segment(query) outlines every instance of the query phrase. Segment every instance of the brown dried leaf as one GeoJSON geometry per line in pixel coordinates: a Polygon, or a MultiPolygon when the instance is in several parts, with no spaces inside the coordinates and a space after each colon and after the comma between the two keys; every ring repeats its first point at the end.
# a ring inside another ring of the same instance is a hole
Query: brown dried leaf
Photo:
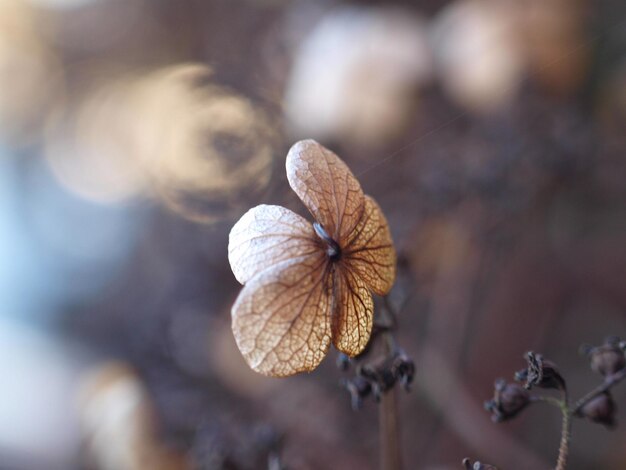
{"type": "Polygon", "coordinates": [[[286,166],[288,180],[290,185],[315,218],[332,238],[339,242],[347,238],[352,232],[361,218],[364,208],[364,196],[359,183],[344,162],[336,155],[313,140],[304,140],[294,144],[287,155],[286,166]]]}
{"type": "Polygon", "coordinates": [[[378,204],[370,196],[365,196],[365,209],[361,220],[351,236],[348,242],[344,247],[344,255],[346,263],[350,266],[372,291],[379,295],[386,295],[391,289],[395,280],[396,268],[396,254],[388,224],[378,204]]]}
{"type": "Polygon", "coordinates": [[[311,254],[315,252],[320,252],[320,248],[311,224],[302,217],[283,207],[271,205],[259,205],[246,212],[230,231],[228,251],[229,261],[233,272],[237,280],[243,284],[262,271],[284,261],[311,254]]]}
{"type": "Polygon", "coordinates": [[[350,356],[354,356],[360,353],[368,343],[371,334],[373,323],[373,312],[374,308],[372,297],[363,280],[344,267],[339,266],[335,271],[333,276],[334,288],[332,325],[332,333],[333,343],[337,349],[350,356]]]}
{"type": "Polygon", "coordinates": [[[330,325],[331,287],[330,264],[321,249],[318,253],[286,261],[253,277],[244,287],[232,309],[232,327],[238,347],[252,369],[263,374],[273,376],[286,376],[315,369],[329,350],[331,330],[330,325]]]}

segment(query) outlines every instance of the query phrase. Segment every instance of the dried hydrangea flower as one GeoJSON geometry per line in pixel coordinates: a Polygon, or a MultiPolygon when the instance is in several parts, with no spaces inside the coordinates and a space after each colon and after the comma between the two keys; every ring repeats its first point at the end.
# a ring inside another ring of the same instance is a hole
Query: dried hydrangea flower
{"type": "Polygon", "coordinates": [[[232,308],[232,326],[237,345],[251,368],[265,375],[286,376],[316,368],[328,351],[331,341],[339,351],[351,356],[359,354],[369,341],[373,322],[373,302],[371,292],[380,295],[388,294],[395,279],[396,255],[387,222],[376,202],[364,194],[357,180],[341,159],[315,141],[305,140],[295,144],[287,154],[286,165],[289,184],[312,214],[315,220],[313,224],[288,209],[279,206],[261,205],[250,209],[232,228],[229,238],[229,261],[235,277],[244,287],[232,308]]]}

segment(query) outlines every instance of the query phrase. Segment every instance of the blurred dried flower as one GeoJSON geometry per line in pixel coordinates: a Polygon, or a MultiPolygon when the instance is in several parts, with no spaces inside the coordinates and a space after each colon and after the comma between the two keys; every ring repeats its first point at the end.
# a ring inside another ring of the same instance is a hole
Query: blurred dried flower
{"type": "Polygon", "coordinates": [[[564,380],[556,368],[555,364],[550,361],[544,360],[543,356],[530,351],[526,353],[526,359],[528,363],[527,369],[519,371],[515,374],[515,379],[520,382],[525,381],[525,388],[530,389],[536,386],[542,388],[549,388],[561,390],[565,390],[566,386],[564,380]]]}
{"type": "Polygon", "coordinates": [[[248,100],[211,82],[211,70],[205,66],[194,64],[180,64],[144,74],[133,73],[111,79],[112,70],[95,71],[108,78],[102,83],[90,84],[83,97],[74,104],[58,111],[48,123],[46,145],[47,160],[55,175],[64,186],[81,197],[101,203],[114,203],[139,195],[155,196],[167,206],[186,218],[205,223],[214,222],[241,210],[266,189],[271,177],[276,136],[269,118],[248,100]]]}
{"type": "Polygon", "coordinates": [[[135,99],[139,115],[136,124],[137,154],[152,184],[153,190],[165,204],[176,212],[190,219],[201,222],[212,222],[236,212],[259,196],[267,188],[272,172],[273,156],[277,141],[273,123],[265,113],[246,98],[211,82],[211,69],[199,64],[180,64],[150,73],[136,83],[135,99]]]}
{"type": "Polygon", "coordinates": [[[140,111],[133,100],[136,77],[119,77],[113,80],[110,69],[98,73],[108,78],[104,81],[90,84],[82,97],[64,106],[58,106],[47,121],[44,143],[46,162],[59,182],[68,190],[84,199],[103,204],[111,204],[125,201],[143,193],[148,189],[148,179],[138,154],[137,143],[140,138],[137,125],[140,120],[140,111]]]}
{"type": "Polygon", "coordinates": [[[182,470],[189,467],[184,456],[168,449],[157,439],[158,432],[155,412],[150,398],[141,381],[130,367],[123,363],[112,362],[98,366],[85,377],[80,392],[80,407],[79,412],[87,454],[94,463],[96,468],[103,470],[139,470],[147,468],[158,470],[182,470]]]}
{"type": "Polygon", "coordinates": [[[56,52],[41,35],[40,19],[37,11],[28,2],[12,0],[2,0],[0,4],[0,90],[0,137],[5,138],[16,144],[30,143],[36,138],[48,112],[57,100],[62,101],[64,97],[64,81],[62,65],[56,52]]]}
{"type": "Polygon", "coordinates": [[[494,389],[494,397],[492,400],[485,402],[485,409],[492,413],[492,421],[497,422],[504,421],[514,417],[526,407],[530,402],[530,396],[527,390],[518,384],[514,383],[508,383],[503,379],[499,379],[495,382],[494,389]]]}
{"type": "Polygon", "coordinates": [[[452,99],[462,106],[477,112],[488,112],[497,111],[510,102],[519,87],[525,64],[524,48],[519,34],[518,13],[508,5],[502,2],[478,0],[462,0],[451,3],[435,19],[432,38],[436,65],[444,87],[452,99]]]}
{"type": "Polygon", "coordinates": [[[251,209],[235,224],[230,233],[228,254],[231,267],[238,281],[245,285],[232,308],[232,327],[238,346],[251,368],[266,375],[285,376],[314,369],[324,357],[332,341],[336,348],[350,356],[359,354],[369,341],[373,323],[373,301],[370,291],[380,295],[388,293],[395,279],[395,251],[387,222],[374,199],[364,195],[358,182],[345,164],[333,153],[312,140],[297,142],[288,152],[286,165],[289,184],[317,221],[312,225],[300,216],[280,206],[261,205],[251,209]]]}
{"type": "Polygon", "coordinates": [[[531,0],[519,5],[517,13],[523,29],[523,37],[530,73],[533,79],[551,92],[563,94],[575,92],[583,83],[587,76],[586,71],[590,64],[590,53],[589,36],[587,35],[589,10],[594,3],[587,0],[531,0]]]}
{"type": "Polygon", "coordinates": [[[609,428],[615,427],[616,423],[615,415],[617,410],[616,405],[609,391],[605,391],[585,403],[578,412],[578,415],[586,418],[594,422],[605,425],[609,428]]]}
{"type": "Polygon", "coordinates": [[[361,145],[379,145],[394,137],[404,129],[415,103],[415,91],[433,74],[425,27],[420,19],[411,12],[398,8],[369,8],[345,7],[327,14],[306,39],[297,55],[288,83],[285,101],[286,113],[296,135],[308,135],[321,139],[338,138],[361,145]]]}
{"type": "Polygon", "coordinates": [[[469,458],[465,458],[462,462],[466,470],[497,470],[497,467],[493,466],[489,464],[484,464],[478,461],[477,461],[472,464],[471,460],[469,458]]]}
{"type": "Polygon", "coordinates": [[[610,337],[605,340],[603,345],[595,347],[587,346],[581,347],[582,351],[590,360],[590,365],[592,370],[604,376],[610,376],[622,370],[626,367],[626,357],[624,351],[625,344],[621,341],[619,337],[610,337]]]}

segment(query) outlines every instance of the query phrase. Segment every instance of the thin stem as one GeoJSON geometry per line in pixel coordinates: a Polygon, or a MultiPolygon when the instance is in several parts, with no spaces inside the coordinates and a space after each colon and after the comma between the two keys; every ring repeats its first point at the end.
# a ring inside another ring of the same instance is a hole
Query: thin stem
{"type": "Polygon", "coordinates": [[[552,397],[534,396],[530,399],[537,402],[542,401],[557,406],[561,409],[562,417],[562,427],[558,458],[555,470],[565,470],[569,452],[569,445],[571,434],[572,417],[578,415],[583,407],[592,400],[599,395],[606,392],[617,384],[626,379],[626,368],[616,373],[605,377],[604,382],[581,398],[576,403],[570,407],[568,400],[568,395],[566,389],[563,390],[563,395],[561,400],[552,397]]]}
{"type": "Polygon", "coordinates": [[[380,466],[381,470],[399,470],[402,468],[397,409],[397,391],[395,387],[382,394],[381,400],[379,417],[380,427],[380,447],[381,455],[380,466]]]}
{"type": "MultiPolygon", "coordinates": [[[[397,395],[397,389],[394,387],[382,393],[379,414],[380,446],[380,466],[381,470],[402,470],[400,437],[398,416],[397,395]]],[[[383,348],[385,356],[393,354],[395,347],[395,339],[393,335],[393,331],[397,326],[395,313],[386,295],[384,298],[384,305],[387,316],[390,323],[388,328],[382,332],[383,348]]]]}
{"type": "Polygon", "coordinates": [[[569,451],[569,443],[571,435],[571,413],[566,404],[564,402],[561,408],[563,418],[562,423],[561,439],[559,448],[559,452],[557,461],[556,470],[565,470],[569,451]]]}
{"type": "Polygon", "coordinates": [[[553,397],[538,395],[532,395],[530,398],[531,402],[543,402],[555,406],[560,409],[562,409],[563,403],[564,402],[560,399],[553,397]]]}
{"type": "Polygon", "coordinates": [[[572,414],[569,408],[567,389],[563,389],[562,394],[562,399],[560,403],[560,407],[562,415],[562,423],[561,438],[558,457],[557,459],[556,470],[565,470],[569,451],[569,444],[571,436],[571,418],[572,414]]]}
{"type": "Polygon", "coordinates": [[[572,412],[568,406],[568,396],[566,391],[564,391],[561,399],[549,396],[535,395],[531,396],[531,402],[543,402],[558,407],[562,414],[562,423],[561,438],[558,457],[556,466],[556,470],[565,470],[569,451],[569,443],[571,435],[571,422],[572,412]]]}

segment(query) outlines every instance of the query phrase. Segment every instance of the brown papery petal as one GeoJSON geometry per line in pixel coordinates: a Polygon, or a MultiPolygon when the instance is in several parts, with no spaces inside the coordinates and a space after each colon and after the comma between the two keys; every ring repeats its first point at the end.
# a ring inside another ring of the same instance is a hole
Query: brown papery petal
{"type": "Polygon", "coordinates": [[[343,249],[344,262],[358,275],[373,292],[379,295],[386,295],[390,290],[395,280],[396,270],[396,254],[388,224],[378,204],[370,196],[365,196],[365,209],[361,220],[343,249]]]}
{"type": "Polygon", "coordinates": [[[330,343],[331,276],[328,261],[324,253],[315,254],[283,262],[250,279],[239,295],[232,309],[232,329],[239,349],[252,369],[265,375],[274,376],[287,376],[300,372],[313,370],[327,353],[330,343]]]}
{"type": "Polygon", "coordinates": [[[334,290],[332,324],[332,336],[335,347],[349,356],[355,356],[363,350],[369,341],[373,324],[373,312],[374,308],[371,294],[363,281],[343,266],[338,265],[334,275],[334,290]]]}
{"type": "Polygon", "coordinates": [[[304,256],[323,249],[319,246],[312,225],[302,217],[283,207],[270,205],[259,205],[246,212],[232,228],[229,236],[228,257],[233,272],[237,280],[243,284],[262,271],[286,260],[304,256]]]}
{"type": "Polygon", "coordinates": [[[287,155],[286,166],[288,180],[290,185],[312,214],[334,240],[340,243],[351,233],[360,220],[364,207],[364,196],[359,183],[344,162],[335,154],[313,140],[304,140],[294,144],[287,155]]]}

